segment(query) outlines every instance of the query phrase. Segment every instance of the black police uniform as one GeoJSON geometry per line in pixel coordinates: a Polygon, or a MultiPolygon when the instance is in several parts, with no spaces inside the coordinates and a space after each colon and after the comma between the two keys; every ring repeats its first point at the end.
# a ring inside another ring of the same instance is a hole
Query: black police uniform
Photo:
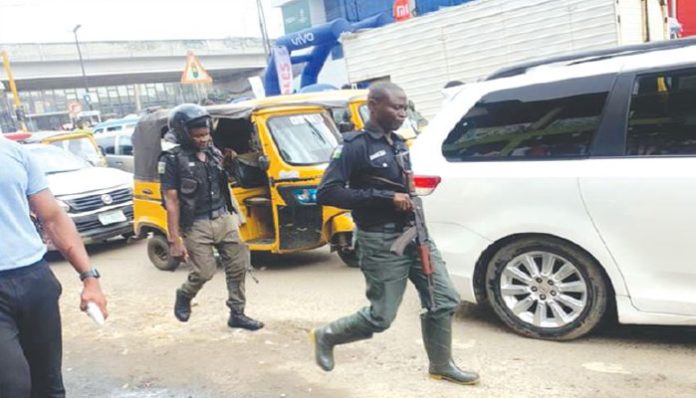
{"type": "Polygon", "coordinates": [[[199,160],[194,149],[178,147],[163,153],[160,165],[160,176],[162,193],[168,190],[177,190],[180,204],[180,227],[191,265],[187,280],[176,293],[190,301],[213,276],[217,267],[217,262],[214,256],[213,247],[217,248],[226,274],[228,294],[227,304],[233,314],[243,314],[246,299],[244,284],[246,271],[249,266],[249,251],[239,235],[235,218],[231,214],[234,210],[229,190],[227,186],[227,175],[222,166],[222,157],[219,151],[212,146],[204,151],[206,160],[199,160]]]}
{"type": "Polygon", "coordinates": [[[412,218],[412,213],[397,210],[393,200],[396,192],[406,193],[404,174],[397,156],[403,157],[405,168],[410,169],[407,146],[402,138],[392,133],[390,143],[381,127],[368,122],[364,131],[344,134],[344,144],[336,150],[319,187],[317,198],[318,204],[350,209],[357,226],[357,248],[360,267],[365,276],[367,287],[366,295],[371,304],[355,313],[312,331],[315,340],[316,360],[319,366],[328,371],[333,368],[332,346],[372,337],[373,333],[385,331],[395,318],[408,280],[412,281],[419,293],[422,307],[428,310],[422,316],[423,339],[430,361],[430,375],[468,384],[479,376],[461,373],[451,361],[451,317],[460,300],[452,284],[442,259],[433,242],[428,242],[431,247],[431,261],[434,267],[434,303],[430,303],[427,278],[423,272],[415,245],[410,245],[402,257],[391,253],[390,248],[412,218]]]}
{"type": "Polygon", "coordinates": [[[408,157],[408,149],[404,140],[396,134],[391,135],[392,143],[389,143],[380,127],[373,124],[368,123],[365,131],[351,132],[343,135],[344,144],[337,148],[322,180],[317,197],[319,204],[351,209],[353,217],[358,227],[363,230],[377,230],[387,224],[403,225],[408,221],[409,215],[396,209],[393,203],[394,192],[406,193],[404,174],[397,160],[396,156],[403,156],[406,167],[410,168],[408,157]]]}

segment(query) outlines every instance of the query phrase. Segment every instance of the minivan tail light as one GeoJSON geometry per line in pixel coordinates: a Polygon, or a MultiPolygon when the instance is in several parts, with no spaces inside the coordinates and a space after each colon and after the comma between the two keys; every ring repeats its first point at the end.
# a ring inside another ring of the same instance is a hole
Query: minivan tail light
{"type": "Polygon", "coordinates": [[[421,196],[431,195],[434,191],[441,182],[441,177],[437,176],[425,176],[415,175],[413,179],[415,190],[416,195],[421,196]]]}

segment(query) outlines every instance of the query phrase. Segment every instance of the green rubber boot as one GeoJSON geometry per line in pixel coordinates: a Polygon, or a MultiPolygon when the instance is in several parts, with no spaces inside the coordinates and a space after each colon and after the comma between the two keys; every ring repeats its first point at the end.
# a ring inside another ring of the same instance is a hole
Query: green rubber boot
{"type": "Polygon", "coordinates": [[[451,356],[452,338],[452,316],[432,318],[425,314],[421,316],[422,333],[424,345],[430,362],[429,373],[431,378],[439,380],[444,380],[459,384],[466,385],[478,384],[479,380],[479,375],[474,372],[470,372],[459,369],[453,361],[451,356]]]}
{"type": "Polygon", "coordinates": [[[333,348],[335,345],[344,344],[370,338],[372,334],[366,321],[358,314],[342,318],[325,326],[310,330],[310,337],[315,349],[315,360],[318,366],[325,371],[331,371],[334,367],[333,348]]]}

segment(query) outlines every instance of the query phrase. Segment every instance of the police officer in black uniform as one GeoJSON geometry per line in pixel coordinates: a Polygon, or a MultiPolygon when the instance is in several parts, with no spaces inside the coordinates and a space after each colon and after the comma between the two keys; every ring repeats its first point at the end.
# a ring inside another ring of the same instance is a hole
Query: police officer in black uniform
{"type": "Polygon", "coordinates": [[[216,270],[216,261],[212,247],[217,249],[225,271],[228,293],[227,305],[230,309],[229,327],[256,330],[264,327],[262,323],[246,316],[244,310],[246,300],[244,284],[246,272],[250,260],[248,248],[240,238],[236,220],[232,215],[234,208],[227,182],[228,177],[222,166],[222,155],[211,143],[211,117],[203,107],[192,104],[184,104],[172,109],[169,119],[169,127],[181,145],[163,153],[160,163],[162,197],[166,208],[171,252],[172,257],[181,260],[189,258],[191,266],[187,281],[177,291],[174,311],[176,318],[182,322],[188,321],[191,313],[191,300],[213,276],[216,270]]]}
{"type": "Polygon", "coordinates": [[[476,384],[480,378],[476,373],[463,371],[454,364],[451,355],[451,329],[452,317],[460,298],[454,289],[442,259],[433,242],[429,242],[433,266],[434,303],[430,302],[427,278],[423,272],[415,245],[410,245],[401,257],[390,252],[391,245],[402,233],[413,216],[413,204],[406,189],[404,169],[410,169],[405,141],[395,134],[407,116],[407,99],[403,90],[395,84],[384,82],[371,85],[368,97],[370,119],[364,130],[345,134],[343,146],[337,149],[320,185],[317,197],[319,204],[350,209],[357,226],[357,244],[360,267],[365,276],[367,287],[366,295],[371,305],[349,316],[337,320],[325,326],[312,330],[311,334],[315,347],[315,360],[324,371],[331,371],[334,365],[333,346],[369,338],[375,333],[385,331],[395,318],[408,280],[412,281],[419,293],[424,312],[421,316],[423,340],[430,363],[429,370],[431,377],[461,384],[476,384]]]}

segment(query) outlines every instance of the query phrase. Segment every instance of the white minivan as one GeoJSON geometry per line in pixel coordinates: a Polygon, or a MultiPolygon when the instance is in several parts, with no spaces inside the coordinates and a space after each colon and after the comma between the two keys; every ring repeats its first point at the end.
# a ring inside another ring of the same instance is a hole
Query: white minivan
{"type": "Polygon", "coordinates": [[[445,259],[463,300],[471,302],[488,302],[499,317],[516,332],[532,337],[559,340],[573,339],[591,331],[613,309],[621,323],[634,324],[696,325],[696,266],[692,263],[696,236],[696,40],[684,39],[571,56],[509,68],[482,81],[461,87],[412,147],[412,158],[419,188],[435,188],[424,200],[429,230],[445,259]]]}

